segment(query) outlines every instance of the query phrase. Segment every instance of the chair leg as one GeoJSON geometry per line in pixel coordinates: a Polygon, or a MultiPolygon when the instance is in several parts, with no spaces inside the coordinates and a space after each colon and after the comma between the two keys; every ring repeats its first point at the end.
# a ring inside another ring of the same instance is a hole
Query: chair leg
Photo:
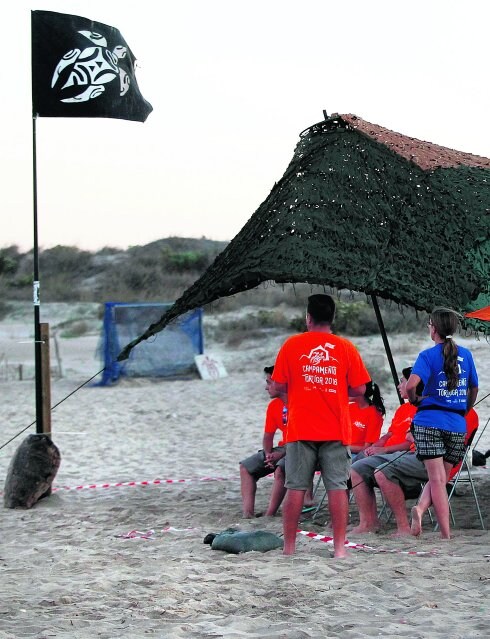
{"type": "Polygon", "coordinates": [[[482,528],[482,530],[485,530],[485,526],[477,495],[474,483],[471,472],[469,467],[467,467],[468,477],[469,482],[471,486],[472,491],[476,506],[480,521],[482,528]]]}
{"type": "Polygon", "coordinates": [[[313,522],[317,516],[325,501],[327,496],[327,493],[325,492],[315,509],[312,515],[311,520],[313,522]]]}
{"type": "Polygon", "coordinates": [[[381,500],[382,502],[381,507],[378,513],[378,519],[382,520],[382,517],[386,514],[388,518],[387,523],[391,517],[392,512],[388,512],[388,506],[386,501],[382,492],[380,491],[381,500]]]}
{"type": "MultiPolygon", "coordinates": [[[[466,454],[463,460],[463,462],[458,472],[451,482],[451,488],[448,499],[452,523],[455,526],[455,521],[452,508],[451,507],[451,499],[455,491],[463,469],[467,472],[468,479],[461,479],[461,481],[466,481],[470,484],[479,518],[482,530],[486,530],[475,487],[470,468],[466,461],[466,454]]],[[[436,523],[433,531],[438,531],[438,524],[436,523]]]]}
{"type": "MultiPolygon", "coordinates": [[[[317,505],[317,506],[307,511],[302,513],[306,517],[302,517],[302,520],[310,520],[313,522],[316,517],[326,498],[326,491],[321,499],[317,505]],[[310,511],[314,511],[311,513],[310,515],[310,511]]],[[[322,480],[321,474],[320,474],[317,482],[314,488],[312,494],[314,498],[317,494],[322,480]]]]}

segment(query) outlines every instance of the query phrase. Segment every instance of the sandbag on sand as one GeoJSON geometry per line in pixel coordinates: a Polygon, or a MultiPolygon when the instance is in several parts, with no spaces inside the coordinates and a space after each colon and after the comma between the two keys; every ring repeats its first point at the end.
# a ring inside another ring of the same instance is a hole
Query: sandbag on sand
{"type": "Polygon", "coordinates": [[[228,529],[218,534],[212,539],[211,546],[212,550],[220,550],[235,554],[252,551],[265,552],[283,547],[283,540],[275,534],[265,531],[258,530],[256,531],[246,531],[232,530],[228,529]]]}
{"type": "Polygon", "coordinates": [[[60,465],[61,459],[59,449],[46,434],[30,434],[21,444],[16,451],[11,461],[6,478],[4,490],[4,507],[9,508],[31,508],[38,500],[51,494],[51,486],[60,465]]]}

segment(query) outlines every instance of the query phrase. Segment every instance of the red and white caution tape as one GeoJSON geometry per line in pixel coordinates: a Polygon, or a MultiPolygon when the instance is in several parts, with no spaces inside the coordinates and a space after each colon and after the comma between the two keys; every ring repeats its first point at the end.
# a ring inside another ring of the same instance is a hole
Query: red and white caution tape
{"type": "MultiPolygon", "coordinates": [[[[345,545],[346,547],[373,552],[394,553],[421,556],[438,554],[434,551],[404,551],[396,549],[390,549],[376,548],[363,544],[356,543],[346,540],[345,545]]],[[[296,532],[314,540],[328,543],[333,545],[333,537],[325,536],[311,532],[299,530],[296,532]]]]}
{"type": "MultiPolygon", "coordinates": [[[[115,537],[123,539],[140,539],[155,540],[156,538],[154,530],[142,531],[132,530],[126,533],[115,535],[115,537]]],[[[171,526],[167,526],[160,531],[163,533],[169,533],[171,532],[176,533],[185,532],[189,531],[196,530],[195,528],[175,528],[171,526]]]]}
{"type": "Polygon", "coordinates": [[[238,476],[230,477],[206,476],[205,477],[181,479],[160,479],[140,481],[118,482],[112,483],[90,484],[74,486],[57,486],[52,489],[53,492],[63,490],[79,490],[120,487],[126,487],[145,486],[182,483],[215,481],[222,481],[237,480],[238,476]]]}
{"type": "Polygon", "coordinates": [[[136,530],[132,530],[127,533],[119,535],[115,535],[116,537],[126,539],[144,539],[153,540],[155,539],[154,534],[154,530],[151,530],[144,532],[136,530]]]}

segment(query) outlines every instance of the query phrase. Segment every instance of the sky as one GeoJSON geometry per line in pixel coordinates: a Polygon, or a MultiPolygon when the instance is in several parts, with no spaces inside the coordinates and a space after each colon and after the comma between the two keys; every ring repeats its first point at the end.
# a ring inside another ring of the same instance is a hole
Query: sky
{"type": "Polygon", "coordinates": [[[34,5],[18,0],[3,7],[2,64],[0,207],[0,248],[16,244],[23,252],[33,247],[33,192],[30,42],[30,11],[41,9],[82,16],[118,28],[137,59],[136,75],[141,92],[154,108],[145,123],[95,118],[37,118],[36,133],[39,247],[48,248],[62,244],[92,251],[108,246],[124,249],[170,236],[231,240],[238,233],[286,170],[302,130],[323,119],[323,109],[330,113],[352,113],[397,132],[490,158],[490,86],[488,80],[488,31],[490,4],[487,0],[353,0],[346,2],[323,0],[163,0],[131,2],[124,0],[65,0],[34,5]]]}

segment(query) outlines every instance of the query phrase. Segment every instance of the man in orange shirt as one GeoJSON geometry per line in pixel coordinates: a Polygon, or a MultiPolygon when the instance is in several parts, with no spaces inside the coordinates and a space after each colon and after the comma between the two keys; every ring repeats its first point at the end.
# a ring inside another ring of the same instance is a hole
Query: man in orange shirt
{"type": "Polygon", "coordinates": [[[370,377],[358,351],[351,342],[332,333],[332,325],[335,313],[335,303],[331,295],[317,294],[309,296],[306,317],[307,332],[290,337],[283,345],[278,354],[272,377],[278,388],[288,395],[288,421],[286,465],[286,483],[287,493],[283,509],[284,555],[294,554],[297,530],[305,493],[311,484],[317,466],[321,468],[322,478],[327,492],[334,539],[334,556],[341,559],[347,555],[345,547],[346,525],[348,513],[347,483],[349,476],[351,457],[349,447],[351,439],[351,424],[349,412],[349,396],[363,395],[370,377]]]}

